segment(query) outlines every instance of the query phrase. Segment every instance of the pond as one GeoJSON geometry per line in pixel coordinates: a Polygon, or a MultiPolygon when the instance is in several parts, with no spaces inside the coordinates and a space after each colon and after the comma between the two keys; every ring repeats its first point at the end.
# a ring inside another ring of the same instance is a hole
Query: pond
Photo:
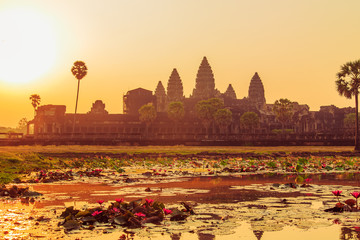
{"type": "Polygon", "coordinates": [[[360,177],[357,172],[335,173],[327,173],[302,175],[292,174],[268,173],[257,174],[253,173],[218,175],[190,175],[171,177],[167,176],[149,177],[140,174],[136,175],[118,175],[105,178],[97,178],[89,180],[79,179],[72,181],[42,184],[26,184],[31,190],[44,194],[32,203],[18,200],[2,199],[0,203],[0,218],[1,238],[6,239],[137,239],[197,239],[201,240],[214,239],[305,239],[360,239],[360,212],[331,213],[323,210],[334,207],[337,201],[331,191],[342,190],[340,201],[352,198],[350,193],[355,191],[360,192],[360,177]],[[104,200],[104,207],[120,197],[128,201],[139,199],[150,198],[164,203],[167,208],[178,207],[182,201],[192,206],[196,214],[190,216],[184,221],[177,222],[166,219],[159,225],[147,223],[142,228],[130,229],[112,226],[109,224],[97,224],[93,230],[75,230],[67,232],[57,224],[63,220],[59,217],[66,207],[73,206],[78,209],[84,209],[97,206],[97,200],[104,200]]]}

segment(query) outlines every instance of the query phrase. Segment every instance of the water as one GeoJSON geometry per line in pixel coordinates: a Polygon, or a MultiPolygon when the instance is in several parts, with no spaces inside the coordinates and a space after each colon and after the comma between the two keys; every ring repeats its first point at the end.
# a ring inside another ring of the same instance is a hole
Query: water
{"type": "Polygon", "coordinates": [[[360,215],[356,212],[350,212],[334,214],[323,210],[335,206],[336,200],[330,191],[343,190],[341,201],[351,198],[350,193],[354,191],[360,191],[360,179],[358,173],[335,173],[299,175],[289,174],[263,174],[227,175],[227,176],[191,176],[172,178],[161,177],[153,179],[138,177],[137,181],[130,184],[120,181],[113,183],[105,183],[100,179],[91,183],[75,182],[68,182],[53,184],[36,184],[31,186],[33,190],[43,193],[43,197],[38,198],[34,204],[23,204],[19,201],[7,200],[0,201],[0,236],[4,239],[115,239],[126,233],[122,227],[113,228],[107,225],[98,225],[93,231],[83,230],[78,230],[65,234],[62,227],[56,224],[62,220],[58,217],[66,206],[74,206],[79,209],[96,206],[96,201],[100,199],[105,201],[104,205],[120,197],[128,201],[140,198],[151,198],[165,203],[167,207],[178,207],[180,201],[185,201],[193,205],[194,211],[198,214],[190,216],[184,223],[171,222],[166,218],[160,226],[149,224],[140,229],[131,229],[133,239],[180,239],[185,240],[232,239],[332,239],[336,240],[349,239],[360,239],[360,215]],[[292,187],[288,183],[298,183],[292,187]],[[46,220],[35,221],[42,217],[46,220]],[[150,191],[145,190],[150,187],[150,191]]]}

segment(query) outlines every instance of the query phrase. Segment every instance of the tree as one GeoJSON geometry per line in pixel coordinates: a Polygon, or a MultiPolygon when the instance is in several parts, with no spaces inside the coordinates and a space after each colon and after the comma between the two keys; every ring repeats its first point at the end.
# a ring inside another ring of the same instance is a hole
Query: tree
{"type": "Polygon", "coordinates": [[[150,104],[143,105],[138,111],[140,115],[139,120],[140,118],[140,121],[145,123],[146,125],[146,135],[148,132],[148,128],[151,123],[155,120],[157,115],[156,110],[152,103],[148,103],[150,104]]]}
{"type": "Polygon", "coordinates": [[[223,108],[224,104],[222,100],[218,98],[211,98],[211,99],[199,101],[195,106],[196,114],[203,124],[206,129],[207,133],[210,127],[210,126],[214,120],[214,115],[216,111],[222,108],[223,108]]]}
{"type": "Polygon", "coordinates": [[[358,113],[358,99],[360,83],[360,60],[356,60],[358,61],[348,62],[341,66],[340,70],[337,74],[337,78],[336,83],[337,90],[340,95],[350,99],[354,96],[355,100],[355,150],[358,151],[360,150],[359,137],[358,130],[359,132],[358,113]]]}
{"type": "Polygon", "coordinates": [[[29,99],[31,100],[31,103],[34,109],[34,116],[36,115],[36,111],[39,105],[40,105],[41,99],[39,95],[37,94],[32,94],[29,99]]]}
{"type": "Polygon", "coordinates": [[[17,128],[22,131],[26,130],[27,126],[28,123],[27,118],[23,117],[25,118],[21,118],[18,123],[18,127],[17,128]]]}
{"type": "Polygon", "coordinates": [[[227,130],[228,126],[232,123],[232,112],[228,109],[222,108],[224,109],[219,109],[215,112],[214,116],[215,122],[223,132],[227,133],[226,128],[227,130]]]}
{"type": "Polygon", "coordinates": [[[84,62],[80,61],[75,61],[77,62],[74,62],[73,66],[71,69],[72,74],[73,74],[78,81],[77,93],[76,100],[75,111],[73,125],[73,132],[74,134],[75,126],[75,117],[77,112],[78,98],[79,94],[80,80],[86,76],[87,74],[87,70],[88,70],[84,62]]]}
{"type": "Polygon", "coordinates": [[[175,122],[175,126],[176,125],[183,119],[185,114],[184,107],[182,102],[171,102],[168,107],[167,113],[169,118],[170,119],[175,122]]]}
{"type": "Polygon", "coordinates": [[[240,124],[246,128],[250,129],[251,130],[258,126],[259,122],[259,115],[254,112],[245,112],[240,118],[240,124]]]}
{"type": "Polygon", "coordinates": [[[273,112],[275,113],[277,120],[281,123],[282,127],[282,131],[284,131],[284,128],[285,124],[291,121],[293,114],[293,104],[290,100],[286,99],[278,99],[280,100],[276,100],[273,107],[273,112]]]}

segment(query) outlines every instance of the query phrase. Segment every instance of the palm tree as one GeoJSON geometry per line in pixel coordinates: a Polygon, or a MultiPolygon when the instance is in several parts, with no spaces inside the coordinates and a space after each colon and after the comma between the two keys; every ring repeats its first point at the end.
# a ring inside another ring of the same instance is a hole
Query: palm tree
{"type": "Polygon", "coordinates": [[[37,108],[40,104],[41,100],[40,96],[37,94],[32,94],[29,99],[31,100],[31,103],[34,109],[34,116],[35,118],[37,108]]]}
{"type": "Polygon", "coordinates": [[[355,97],[355,149],[356,151],[360,150],[358,131],[359,126],[358,121],[358,98],[360,83],[360,60],[350,62],[345,63],[347,64],[342,65],[340,70],[337,74],[336,86],[339,93],[342,97],[342,95],[349,99],[353,96],[355,97]]]}
{"type": "Polygon", "coordinates": [[[75,112],[73,124],[73,132],[74,134],[75,126],[75,117],[77,112],[77,108],[79,92],[80,80],[86,76],[87,74],[87,70],[88,70],[84,62],[82,61],[77,61],[75,62],[74,62],[73,66],[71,69],[72,74],[73,74],[78,81],[77,94],[76,99],[75,112]]]}

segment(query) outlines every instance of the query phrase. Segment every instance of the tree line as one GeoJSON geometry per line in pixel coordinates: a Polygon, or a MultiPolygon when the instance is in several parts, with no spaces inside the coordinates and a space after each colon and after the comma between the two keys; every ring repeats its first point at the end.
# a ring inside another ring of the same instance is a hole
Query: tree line
{"type": "MultiPolygon", "coordinates": [[[[207,100],[202,100],[196,103],[195,108],[195,114],[206,130],[206,134],[208,135],[210,129],[214,124],[219,127],[221,133],[226,134],[228,133],[227,129],[233,122],[233,114],[231,110],[225,107],[222,99],[216,98],[212,98],[207,100]]],[[[286,124],[292,120],[293,114],[293,102],[287,99],[280,99],[275,101],[273,108],[273,111],[277,120],[282,124],[282,131],[284,131],[286,124]]],[[[183,121],[185,113],[183,102],[178,101],[169,103],[167,110],[167,117],[174,122],[176,128],[179,123],[183,121]]],[[[142,106],[139,110],[139,120],[144,123],[146,127],[146,131],[148,131],[149,126],[157,119],[157,113],[154,104],[150,103],[142,106]]],[[[246,112],[241,115],[240,120],[240,125],[253,133],[260,123],[260,116],[254,112],[246,112]]]]}

